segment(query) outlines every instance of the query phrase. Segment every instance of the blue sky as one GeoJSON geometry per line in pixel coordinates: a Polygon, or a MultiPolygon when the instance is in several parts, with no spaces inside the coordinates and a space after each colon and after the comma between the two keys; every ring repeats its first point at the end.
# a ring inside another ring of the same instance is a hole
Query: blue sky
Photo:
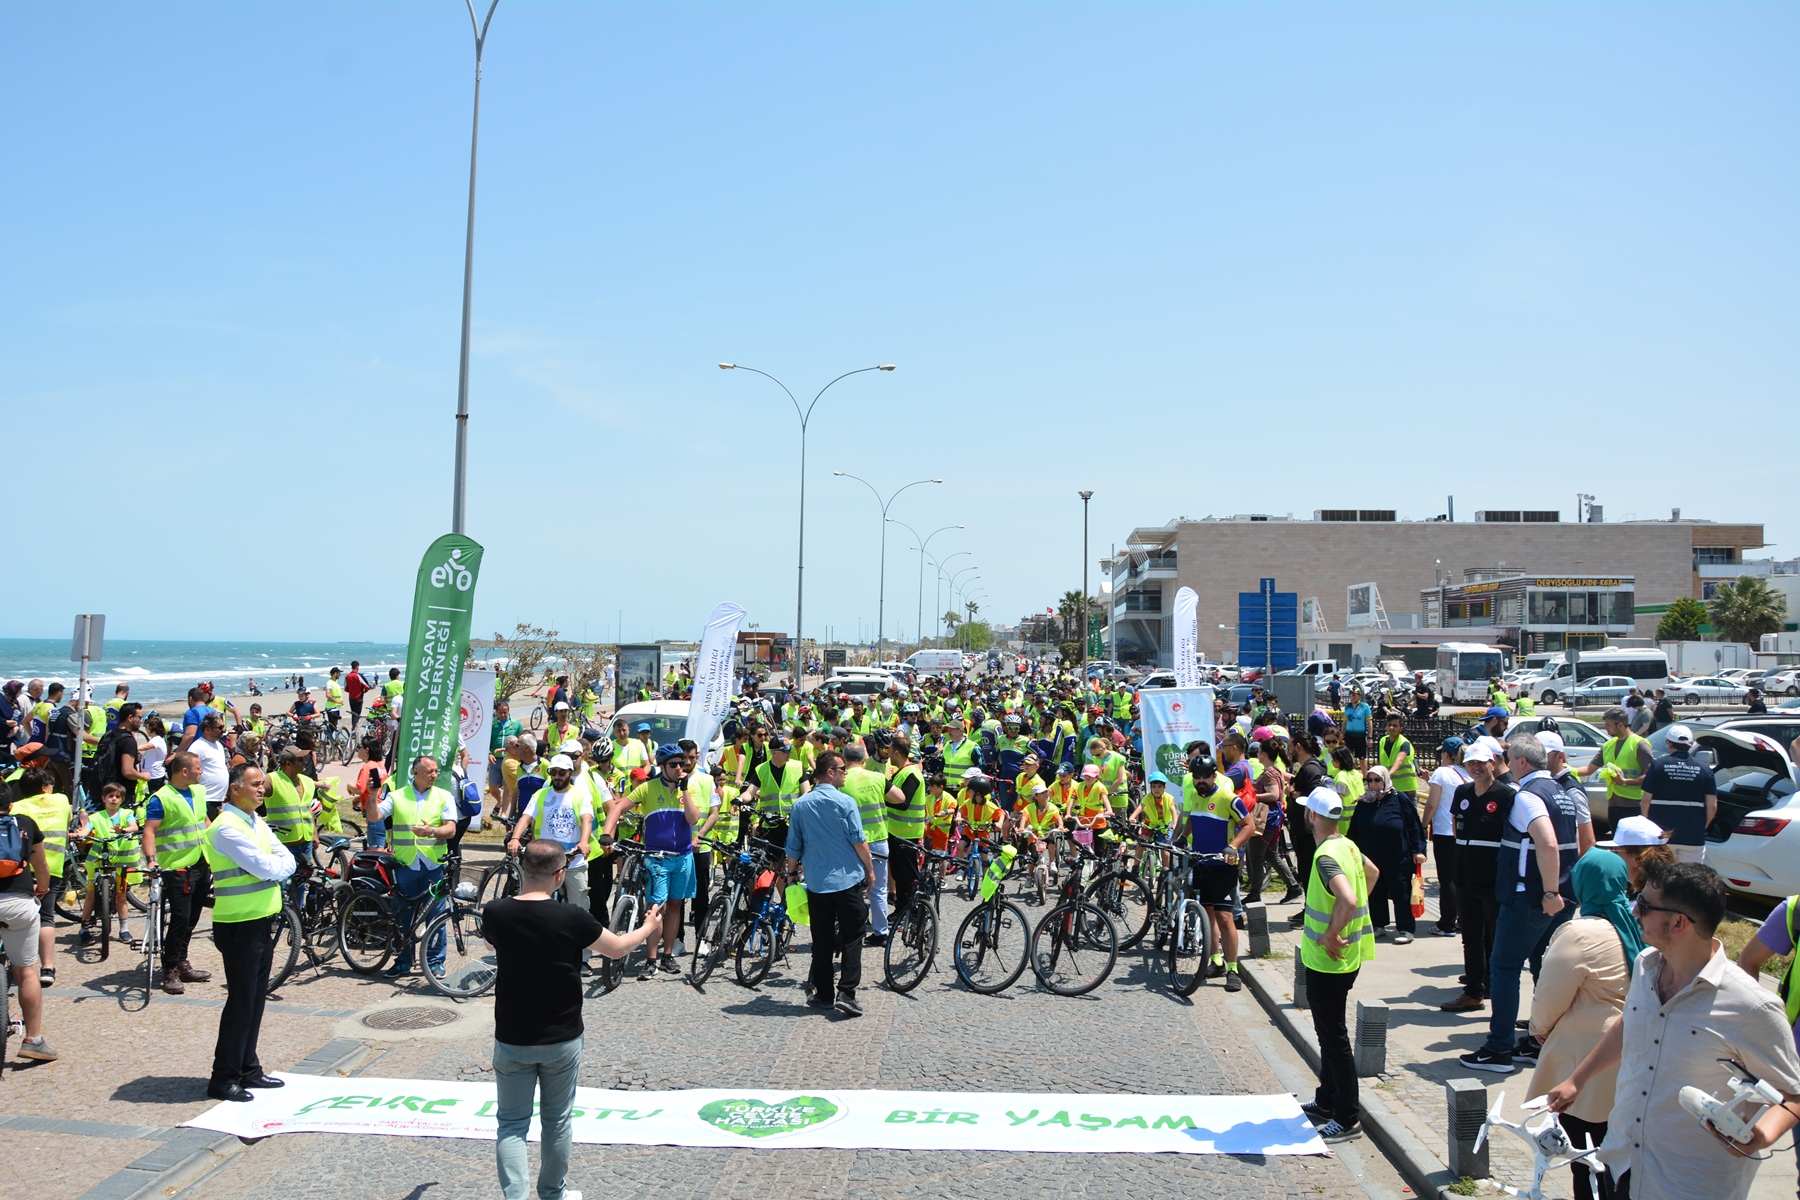
{"type": "MultiPolygon", "coordinates": [[[[877,507],[844,468],[887,488],[931,475],[892,509],[922,531],[961,522],[932,546],[978,567],[988,612],[1008,622],[1080,584],[1080,488],[1093,488],[1092,552],[1174,515],[1388,506],[1414,517],[1489,507],[1573,507],[1576,491],[1595,492],[1611,517],[1685,515],[1765,522],[1775,554],[1800,554],[1800,516],[1778,483],[1800,427],[1800,157],[1797,153],[1799,5],[1443,5],[555,4],[502,0],[486,55],[477,249],[469,532],[487,547],[476,630],[529,620],[600,639],[695,636],[714,601],[735,598],[765,630],[793,626],[797,419],[773,383],[715,365],[736,360],[777,374],[805,398],[842,370],[893,361],[828,391],[813,420],[808,471],[807,632],[849,635],[876,618],[877,507]]],[[[74,611],[107,611],[113,637],[403,637],[419,553],[448,526],[472,56],[466,11],[435,3],[28,5],[9,14],[10,67],[1,77],[0,403],[32,570],[9,588],[7,636],[61,635],[74,611]]],[[[889,539],[887,625],[913,635],[919,562],[905,531],[889,539]]]]}

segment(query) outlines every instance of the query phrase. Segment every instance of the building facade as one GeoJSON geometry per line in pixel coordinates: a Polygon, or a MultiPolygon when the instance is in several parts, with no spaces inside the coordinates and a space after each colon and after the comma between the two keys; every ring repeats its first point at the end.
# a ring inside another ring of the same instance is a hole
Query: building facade
{"type": "Polygon", "coordinates": [[[1199,644],[1208,660],[1236,659],[1239,593],[1257,591],[1261,579],[1274,578],[1276,590],[1300,595],[1304,639],[1335,632],[1364,634],[1384,628],[1421,629],[1427,624],[1420,593],[1497,575],[1529,573],[1541,577],[1630,579],[1635,617],[1623,636],[1653,637],[1658,615],[1641,611],[1683,597],[1702,598],[1705,583],[1735,577],[1743,568],[1745,552],[1763,546],[1763,525],[1674,518],[1666,521],[1562,522],[1554,512],[1479,513],[1477,521],[1403,521],[1382,510],[1324,510],[1311,520],[1260,514],[1176,521],[1133,530],[1110,564],[1112,637],[1118,658],[1169,666],[1175,591],[1184,585],[1196,591],[1199,644]]]}

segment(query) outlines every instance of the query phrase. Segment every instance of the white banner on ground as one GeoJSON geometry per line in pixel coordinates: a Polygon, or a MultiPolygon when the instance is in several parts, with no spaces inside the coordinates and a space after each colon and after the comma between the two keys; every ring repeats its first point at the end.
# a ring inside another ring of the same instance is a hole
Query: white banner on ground
{"type": "Polygon", "coordinates": [[[1215,742],[1214,713],[1215,694],[1212,687],[1144,689],[1139,694],[1145,770],[1158,770],[1164,774],[1172,790],[1178,790],[1187,773],[1183,747],[1191,741],[1202,740],[1211,745],[1215,742]]]}
{"type": "MultiPolygon", "coordinates": [[[[598,1144],[811,1148],[1292,1155],[1328,1152],[1292,1095],[1218,1096],[974,1093],[870,1090],[695,1090],[630,1092],[578,1087],[573,1116],[573,1141],[598,1144]]],[[[259,1091],[248,1103],[222,1103],[187,1124],[247,1138],[297,1132],[494,1139],[497,1135],[493,1084],[369,1078],[341,1078],[278,1074],[285,1088],[259,1091]]],[[[535,1119],[529,1137],[539,1138],[535,1119]]]]}
{"type": "Polygon", "coordinates": [[[1173,669],[1178,688],[1198,688],[1203,682],[1198,662],[1199,646],[1197,619],[1197,594],[1192,588],[1184,586],[1177,591],[1174,603],[1172,632],[1173,648],[1173,669]]]}
{"type": "Polygon", "coordinates": [[[733,688],[734,660],[738,630],[747,612],[743,607],[731,602],[722,602],[716,606],[708,617],[696,660],[690,705],[684,736],[698,744],[703,758],[714,734],[720,727],[728,711],[733,688]]]}
{"type": "Polygon", "coordinates": [[[468,751],[470,759],[470,775],[486,787],[485,765],[492,733],[495,678],[495,673],[484,665],[464,667],[461,682],[461,706],[459,728],[460,745],[468,751]]]}

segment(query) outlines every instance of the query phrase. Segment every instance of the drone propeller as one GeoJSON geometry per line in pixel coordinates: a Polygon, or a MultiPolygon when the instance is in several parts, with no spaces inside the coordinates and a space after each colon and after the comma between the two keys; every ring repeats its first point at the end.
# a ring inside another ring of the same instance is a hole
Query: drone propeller
{"type": "Polygon", "coordinates": [[[1474,1145],[1474,1152],[1479,1153],[1486,1141],[1492,1126],[1500,1121],[1505,1099],[1505,1093],[1501,1091],[1494,1106],[1490,1109],[1479,1130],[1474,1145]]]}

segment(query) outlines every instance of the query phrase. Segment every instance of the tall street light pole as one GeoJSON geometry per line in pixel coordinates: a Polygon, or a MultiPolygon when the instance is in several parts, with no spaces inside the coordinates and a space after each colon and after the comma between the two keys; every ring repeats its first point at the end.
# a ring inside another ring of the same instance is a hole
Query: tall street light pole
{"type": "Polygon", "coordinates": [[[890,517],[886,520],[891,523],[898,523],[911,532],[920,545],[908,548],[918,551],[920,555],[916,620],[916,636],[921,647],[925,644],[922,621],[922,592],[923,570],[926,557],[925,550],[930,540],[942,532],[952,529],[964,529],[961,524],[942,527],[926,537],[922,539],[916,530],[908,524],[890,517]]]}
{"type": "Polygon", "coordinates": [[[1089,637],[1088,588],[1088,525],[1089,503],[1093,494],[1093,490],[1081,490],[1079,494],[1083,504],[1082,599],[1081,610],[1082,620],[1080,633],[1081,651],[1081,671],[1080,680],[1084,688],[1087,684],[1088,642],[1089,637]]]}
{"type": "Polygon", "coordinates": [[[948,574],[944,569],[944,564],[957,557],[973,554],[969,551],[960,551],[945,557],[941,562],[935,560],[933,564],[938,571],[939,579],[939,587],[934,594],[934,605],[937,609],[937,614],[934,618],[934,622],[939,628],[939,641],[943,638],[943,603],[942,587],[948,580],[948,574]]]}
{"type": "Polygon", "coordinates": [[[793,684],[797,690],[803,686],[804,661],[803,654],[804,534],[806,439],[810,416],[820,397],[836,383],[849,376],[870,371],[893,372],[895,364],[886,364],[852,370],[833,379],[821,388],[803,411],[790,389],[778,378],[762,370],[733,363],[723,362],[718,364],[721,370],[743,369],[764,376],[777,384],[789,397],[800,420],[801,430],[799,468],[799,503],[796,616],[794,637],[793,684]]]}
{"type": "Polygon", "coordinates": [[[877,663],[883,661],[885,623],[885,526],[888,521],[887,511],[894,499],[907,489],[925,484],[941,484],[944,480],[937,478],[914,481],[897,489],[884,501],[876,488],[865,479],[843,471],[833,471],[834,476],[852,479],[867,486],[880,505],[882,518],[880,544],[881,562],[879,576],[878,615],[878,643],[876,659],[877,663]]]}
{"type": "Polygon", "coordinates": [[[460,356],[454,468],[452,533],[465,533],[465,507],[472,301],[472,265],[474,240],[481,69],[485,40],[498,0],[492,0],[485,18],[478,22],[473,0],[466,0],[475,41],[475,72],[469,184],[461,323],[460,356]]]}

